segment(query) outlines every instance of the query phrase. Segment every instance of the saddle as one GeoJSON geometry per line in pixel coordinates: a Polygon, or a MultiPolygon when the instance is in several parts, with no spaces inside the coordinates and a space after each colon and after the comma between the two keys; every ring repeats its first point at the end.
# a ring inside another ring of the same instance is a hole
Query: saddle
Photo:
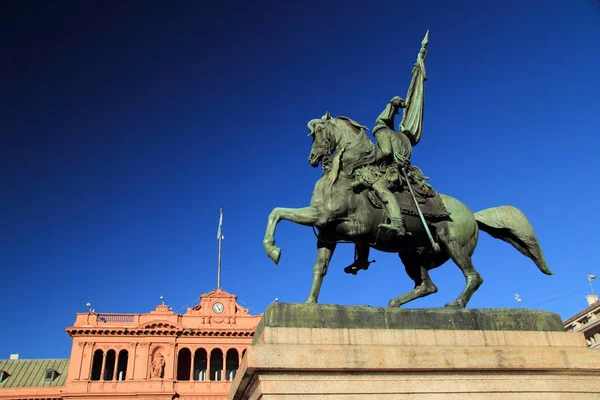
{"type": "MultiPolygon", "coordinates": [[[[433,197],[423,199],[416,196],[419,204],[419,207],[424,217],[428,220],[439,220],[448,218],[450,214],[443,203],[438,193],[433,197]]],[[[402,214],[406,215],[419,216],[418,212],[414,204],[411,194],[407,190],[402,192],[393,192],[398,201],[402,214]]],[[[383,209],[383,203],[375,193],[374,189],[369,189],[365,191],[370,202],[376,209],[383,209]]]]}
{"type": "MultiPolygon", "coordinates": [[[[411,166],[408,172],[411,187],[423,216],[430,220],[436,220],[448,218],[451,214],[446,208],[439,194],[432,187],[424,181],[428,178],[423,175],[421,170],[417,167],[411,166]]],[[[402,173],[397,186],[391,190],[398,201],[402,214],[406,215],[419,216],[412,196],[408,187],[408,183],[402,173]]],[[[383,203],[381,199],[376,195],[375,191],[372,187],[368,187],[366,191],[367,197],[374,208],[383,209],[383,203]]],[[[376,175],[378,180],[384,178],[379,174],[372,174],[372,170],[370,176],[376,175]]]]}

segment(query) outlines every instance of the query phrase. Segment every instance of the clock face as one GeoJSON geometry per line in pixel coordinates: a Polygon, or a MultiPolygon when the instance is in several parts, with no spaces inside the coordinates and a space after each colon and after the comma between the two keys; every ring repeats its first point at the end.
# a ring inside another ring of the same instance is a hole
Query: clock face
{"type": "Polygon", "coordinates": [[[212,309],[215,313],[219,314],[223,312],[224,310],[224,306],[223,304],[219,302],[215,302],[212,307],[212,309]]]}

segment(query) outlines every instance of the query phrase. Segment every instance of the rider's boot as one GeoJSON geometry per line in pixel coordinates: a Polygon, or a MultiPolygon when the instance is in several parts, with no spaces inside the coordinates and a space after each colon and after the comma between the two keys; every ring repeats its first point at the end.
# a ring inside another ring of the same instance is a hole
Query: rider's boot
{"type": "Polygon", "coordinates": [[[369,245],[359,244],[355,244],[355,250],[356,258],[354,262],[350,265],[344,268],[344,272],[351,274],[356,275],[358,271],[363,270],[367,270],[371,262],[375,261],[368,261],[370,249],[369,245]]]}
{"type": "Polygon", "coordinates": [[[389,231],[393,232],[396,236],[404,236],[407,234],[405,225],[398,202],[394,195],[388,191],[382,191],[380,194],[386,205],[387,210],[389,215],[389,219],[385,223],[379,224],[379,228],[389,231]]]}
{"type": "Polygon", "coordinates": [[[387,223],[383,223],[378,225],[378,227],[383,229],[389,232],[393,232],[397,236],[403,237],[407,234],[405,226],[403,219],[388,218],[387,223]]]}
{"type": "Polygon", "coordinates": [[[358,271],[363,270],[368,270],[369,267],[371,262],[366,259],[358,259],[348,266],[344,268],[344,272],[350,274],[356,275],[358,271]]]}

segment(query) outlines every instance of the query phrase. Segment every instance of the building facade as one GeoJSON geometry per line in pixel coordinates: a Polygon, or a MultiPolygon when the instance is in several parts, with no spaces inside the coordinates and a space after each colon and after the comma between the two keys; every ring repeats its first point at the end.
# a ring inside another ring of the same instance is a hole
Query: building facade
{"type": "Polygon", "coordinates": [[[587,296],[588,307],[564,321],[564,326],[566,331],[582,332],[584,335],[588,346],[592,349],[600,350],[600,303],[598,295],[593,294],[587,296]]]}
{"type": "Polygon", "coordinates": [[[128,399],[155,399],[220,400],[225,399],[245,351],[251,342],[261,315],[253,316],[243,307],[238,304],[236,296],[218,289],[200,297],[200,303],[183,314],[174,313],[167,305],[158,305],[156,309],[146,314],[111,314],[90,312],[77,314],[74,325],[66,329],[67,334],[73,338],[70,360],[49,360],[45,365],[39,365],[41,360],[0,360],[0,399],[71,399],[75,400],[95,398],[128,399]]]}

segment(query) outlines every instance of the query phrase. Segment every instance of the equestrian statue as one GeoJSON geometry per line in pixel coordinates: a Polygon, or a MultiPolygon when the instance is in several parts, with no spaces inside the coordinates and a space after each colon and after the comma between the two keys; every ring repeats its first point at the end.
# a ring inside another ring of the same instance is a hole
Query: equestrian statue
{"type": "Polygon", "coordinates": [[[347,117],[331,117],[328,111],[323,117],[308,122],[309,135],[313,141],[308,160],[312,167],[323,166],[323,175],[315,185],[309,207],[299,208],[274,208],[270,214],[263,244],[270,259],[278,265],[282,251],[275,245],[275,230],[281,219],[312,227],[317,231],[317,257],[313,271],[313,279],[307,303],[317,303],[323,280],[337,244],[343,242],[355,244],[355,260],[344,272],[356,275],[359,271],[368,269],[370,249],[398,253],[407,273],[416,285],[412,290],[389,301],[388,306],[395,307],[438,291],[429,275],[429,270],[439,267],[451,258],[465,276],[466,284],[459,296],[445,307],[464,308],[483,281],[473,265],[471,258],[477,245],[480,230],[508,243],[533,261],[544,274],[551,275],[533,228],[525,215],[514,206],[502,206],[490,208],[474,213],[458,199],[435,192],[420,168],[411,164],[412,147],[418,144],[423,133],[424,84],[427,78],[424,62],[427,56],[428,33],[427,31],[412,71],[412,79],[405,99],[396,96],[391,99],[377,119],[373,131],[376,145],[368,138],[366,127],[347,117]],[[394,118],[402,109],[402,119],[397,130],[394,129],[394,118]]]}

